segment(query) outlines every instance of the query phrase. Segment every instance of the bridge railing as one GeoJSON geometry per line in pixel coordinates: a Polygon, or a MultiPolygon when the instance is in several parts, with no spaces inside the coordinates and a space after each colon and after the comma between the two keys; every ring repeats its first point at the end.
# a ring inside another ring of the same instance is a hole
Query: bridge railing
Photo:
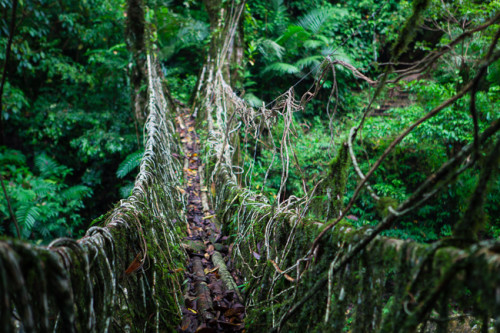
{"type": "Polygon", "coordinates": [[[485,241],[463,247],[449,239],[430,244],[425,244],[377,236],[359,253],[353,255],[353,250],[373,232],[373,227],[356,228],[346,220],[333,227],[320,242],[314,253],[306,254],[314,240],[324,227],[322,223],[306,217],[296,210],[278,209],[259,194],[240,188],[234,181],[229,168],[222,167],[216,177],[216,212],[227,233],[234,235],[233,261],[246,278],[247,325],[255,331],[270,331],[275,328],[284,331],[329,331],[376,332],[454,332],[461,328],[472,332],[494,328],[500,330],[500,243],[496,241],[485,241]]]}
{"type": "MultiPolygon", "coordinates": [[[[212,100],[219,101],[203,111],[212,121],[212,129],[207,136],[209,162],[205,176],[208,184],[212,183],[213,193],[212,201],[224,234],[231,235],[233,263],[247,280],[244,285],[247,313],[246,321],[249,331],[321,331],[386,332],[456,332],[459,328],[474,332],[494,330],[500,331],[500,242],[496,240],[466,243],[457,239],[445,239],[429,245],[378,236],[400,213],[425,199],[435,181],[424,182],[418,190],[376,226],[356,228],[346,219],[339,219],[332,228],[332,219],[326,223],[310,217],[307,213],[314,200],[312,195],[283,202],[271,202],[261,194],[246,189],[239,184],[237,173],[241,173],[241,166],[233,165],[233,153],[237,154],[239,126],[254,118],[271,116],[272,111],[262,109],[257,112],[234,94],[220,73],[211,83],[212,100]]],[[[470,155],[473,145],[469,144],[435,174],[445,174],[470,155]]],[[[493,137],[499,125],[497,120],[479,138],[480,145],[493,137]]],[[[343,195],[345,182],[333,181],[332,196],[343,195]]],[[[289,93],[280,105],[285,109],[299,105],[289,93]]],[[[334,167],[325,177],[344,177],[342,169],[334,167]]],[[[337,161],[350,158],[345,143],[344,154],[339,149],[337,161]]],[[[281,116],[289,116],[284,110],[281,116]]],[[[323,190],[319,184],[315,190],[323,190]]]]}
{"type": "Polygon", "coordinates": [[[148,54],[148,108],[149,114],[145,128],[145,152],[132,193],[128,199],[121,200],[113,210],[106,215],[104,227],[92,226],[81,240],[56,239],[47,247],[35,246],[26,242],[9,239],[0,240],[0,319],[3,332],[19,331],[32,332],[58,331],[62,332],[144,331],[161,331],[174,328],[180,318],[182,269],[185,254],[180,245],[179,237],[185,224],[179,213],[182,208],[182,196],[176,188],[179,184],[180,162],[174,158],[179,149],[174,138],[173,114],[163,94],[161,84],[152,57],[148,54]]]}

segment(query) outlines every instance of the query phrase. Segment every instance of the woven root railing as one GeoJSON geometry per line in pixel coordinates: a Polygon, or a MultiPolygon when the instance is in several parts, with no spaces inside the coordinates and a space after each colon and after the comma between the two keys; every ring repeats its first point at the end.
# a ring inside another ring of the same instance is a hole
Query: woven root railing
{"type": "Polygon", "coordinates": [[[460,328],[472,332],[485,332],[492,328],[500,330],[500,242],[486,241],[459,248],[453,240],[445,240],[429,245],[377,236],[358,253],[353,255],[354,248],[373,233],[373,228],[355,228],[345,219],[329,231],[312,254],[306,255],[314,240],[324,227],[322,223],[302,216],[299,210],[278,210],[261,196],[239,187],[234,181],[229,167],[221,167],[215,179],[216,191],[215,205],[217,214],[227,233],[235,235],[233,249],[234,261],[248,279],[245,290],[247,302],[247,326],[251,332],[270,331],[274,329],[286,332],[312,331],[393,332],[453,332],[460,328]]]}
{"type": "Polygon", "coordinates": [[[34,246],[21,241],[5,239],[0,242],[0,317],[3,332],[19,331],[34,332],[56,331],[60,332],[155,331],[172,330],[180,322],[182,270],[185,260],[184,250],[180,246],[179,236],[184,232],[185,223],[179,213],[183,208],[183,198],[176,188],[179,183],[180,162],[173,158],[179,149],[174,139],[173,116],[169,111],[152,59],[148,54],[148,107],[149,115],[146,125],[145,151],[131,196],[117,205],[105,218],[105,227],[91,227],[81,240],[57,239],[47,247],[34,246]]]}

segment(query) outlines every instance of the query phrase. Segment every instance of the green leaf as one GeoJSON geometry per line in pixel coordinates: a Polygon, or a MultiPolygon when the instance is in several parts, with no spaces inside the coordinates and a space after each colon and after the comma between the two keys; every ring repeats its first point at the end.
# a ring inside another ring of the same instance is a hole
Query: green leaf
{"type": "Polygon", "coordinates": [[[140,150],[135,152],[128,155],[124,161],[120,164],[116,173],[117,177],[119,178],[123,178],[128,174],[134,169],[140,165],[144,152],[144,150],[140,150]]]}
{"type": "Polygon", "coordinates": [[[323,8],[319,8],[311,11],[305,15],[299,20],[298,25],[302,27],[306,30],[313,33],[313,34],[317,34],[323,27],[323,26],[330,17],[332,12],[323,8]]]}
{"type": "Polygon", "coordinates": [[[40,213],[38,208],[31,203],[27,203],[20,206],[15,212],[16,218],[18,222],[23,228],[23,232],[30,232],[35,224],[36,220],[40,218],[40,213]]]}
{"type": "Polygon", "coordinates": [[[11,149],[7,149],[2,153],[0,153],[0,165],[12,164],[15,165],[19,166],[27,164],[26,163],[26,157],[19,151],[11,149]]]}
{"type": "Polygon", "coordinates": [[[52,158],[48,156],[44,153],[35,156],[35,166],[39,169],[41,178],[48,178],[52,176],[60,176],[56,178],[64,178],[67,174],[71,172],[71,169],[61,165],[56,161],[52,158]]]}
{"type": "Polygon", "coordinates": [[[263,72],[275,72],[278,74],[296,74],[300,72],[300,69],[298,68],[294,65],[289,64],[280,62],[276,62],[266,67],[263,72]]]}
{"type": "Polygon", "coordinates": [[[244,99],[253,107],[260,107],[263,105],[263,101],[255,95],[251,93],[247,93],[246,95],[245,93],[244,99]]]}
{"type": "Polygon", "coordinates": [[[275,41],[278,43],[283,44],[287,42],[290,38],[295,37],[293,38],[299,41],[303,41],[309,38],[310,34],[301,26],[294,25],[290,25],[284,33],[275,41]]]}
{"type": "Polygon", "coordinates": [[[61,193],[61,197],[65,200],[67,201],[72,200],[80,200],[85,197],[90,197],[92,193],[92,191],[89,187],[82,185],[79,185],[68,188],[61,193]]]}
{"type": "Polygon", "coordinates": [[[276,41],[269,39],[267,39],[263,38],[258,41],[258,45],[257,48],[262,55],[266,58],[276,58],[281,60],[285,52],[285,48],[277,43],[276,41]]]}
{"type": "Polygon", "coordinates": [[[296,62],[295,66],[296,66],[301,69],[303,69],[307,67],[314,67],[318,65],[323,58],[322,56],[316,55],[314,56],[312,56],[301,59],[300,60],[296,62]]]}

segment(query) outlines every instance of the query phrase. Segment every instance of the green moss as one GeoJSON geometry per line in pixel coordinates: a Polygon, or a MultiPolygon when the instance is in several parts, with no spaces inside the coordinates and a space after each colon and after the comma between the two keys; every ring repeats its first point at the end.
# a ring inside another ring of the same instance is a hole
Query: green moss
{"type": "Polygon", "coordinates": [[[318,187],[315,193],[315,196],[311,206],[315,215],[321,217],[326,216],[327,220],[338,217],[342,209],[343,203],[343,199],[347,182],[348,173],[350,165],[347,143],[343,143],[334,159],[330,163],[326,174],[324,177],[323,181],[318,187]]]}

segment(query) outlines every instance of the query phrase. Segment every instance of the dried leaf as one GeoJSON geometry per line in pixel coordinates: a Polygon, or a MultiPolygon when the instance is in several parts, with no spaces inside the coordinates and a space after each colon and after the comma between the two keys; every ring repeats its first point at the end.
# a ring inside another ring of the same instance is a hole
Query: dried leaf
{"type": "Polygon", "coordinates": [[[216,267],[212,269],[205,268],[204,271],[205,275],[207,275],[211,273],[216,272],[219,268],[219,266],[216,267]]]}
{"type": "Polygon", "coordinates": [[[142,252],[139,252],[136,256],[135,258],[125,271],[126,276],[135,272],[140,268],[142,267],[143,261],[141,257],[142,257],[142,252]]]}

